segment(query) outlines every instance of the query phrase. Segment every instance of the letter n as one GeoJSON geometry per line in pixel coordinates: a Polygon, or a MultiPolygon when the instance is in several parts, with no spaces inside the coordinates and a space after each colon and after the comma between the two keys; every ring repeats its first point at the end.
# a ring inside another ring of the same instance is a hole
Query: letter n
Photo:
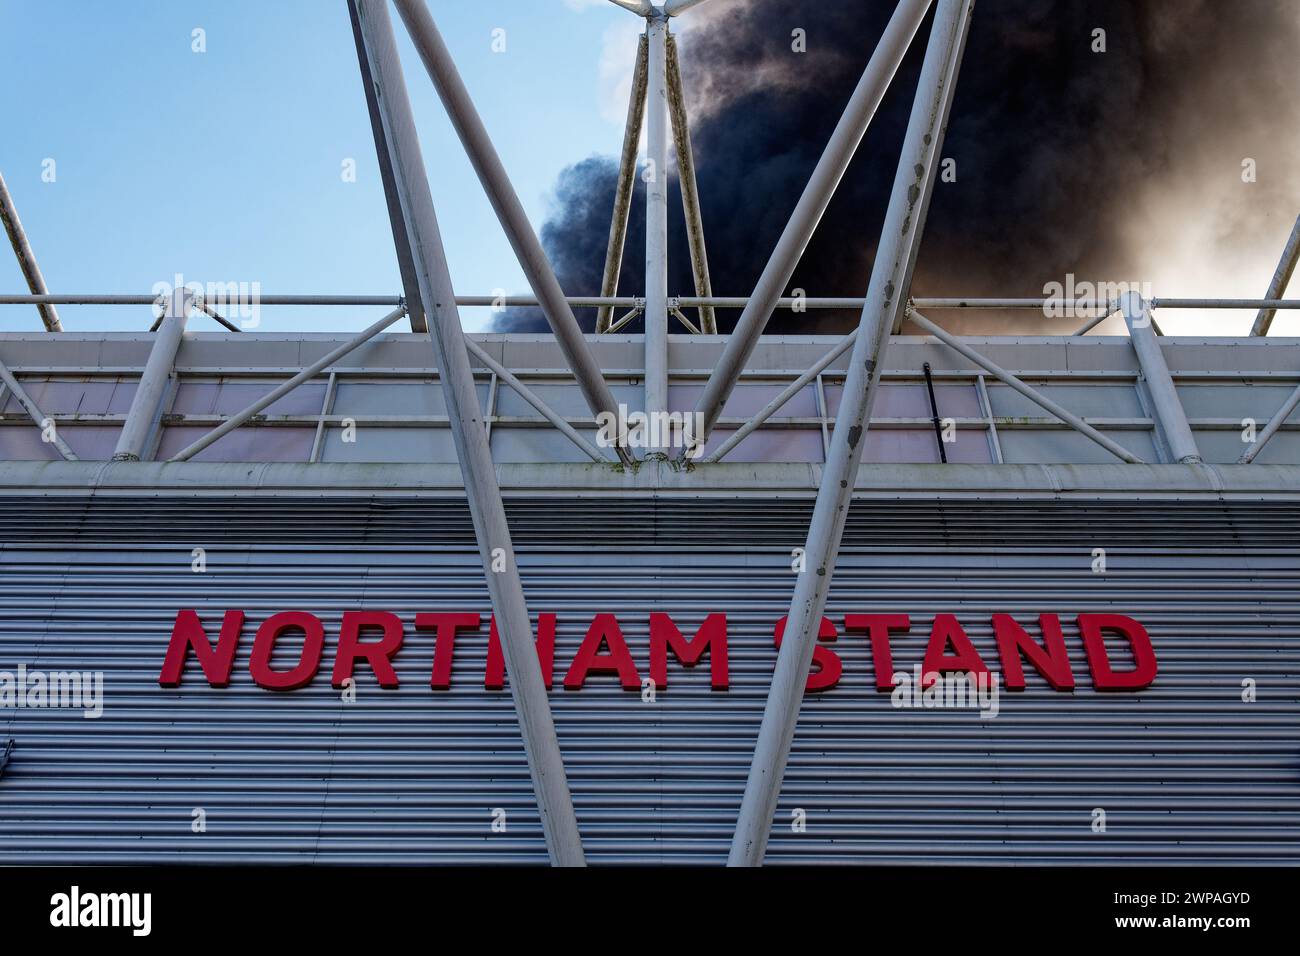
{"type": "Polygon", "coordinates": [[[994,613],[992,620],[1006,688],[1015,691],[1024,691],[1026,684],[1021,658],[1022,654],[1047,681],[1052,688],[1058,691],[1073,691],[1075,684],[1066,648],[1059,618],[1056,614],[1041,614],[1039,620],[1044,642],[1043,647],[1036,643],[1010,614],[994,613]]]}
{"type": "Polygon", "coordinates": [[[216,649],[212,647],[196,611],[189,609],[179,610],[159,679],[160,687],[179,687],[188,651],[192,648],[206,678],[211,686],[220,688],[229,686],[235,653],[241,636],[244,614],[243,610],[229,610],[225,612],[216,649]]]}

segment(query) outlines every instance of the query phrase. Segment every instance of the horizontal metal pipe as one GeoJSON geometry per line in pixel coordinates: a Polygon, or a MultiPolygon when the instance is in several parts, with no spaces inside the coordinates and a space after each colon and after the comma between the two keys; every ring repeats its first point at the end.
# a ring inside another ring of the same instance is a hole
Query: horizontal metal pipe
{"type": "Polygon", "coordinates": [[[967,346],[954,336],[914,310],[908,316],[912,322],[943,342],[1021,394],[1074,428],[1121,459],[1129,463],[1146,464],[1143,460],[1116,443],[1042,393],[1026,384],[1018,378],[967,346]]]}
{"type": "MultiPolygon", "coordinates": [[[[73,305],[154,305],[164,297],[157,295],[111,294],[79,294],[9,295],[0,295],[0,305],[51,303],[73,305]]],[[[392,306],[402,304],[402,296],[346,295],[258,295],[255,302],[259,305],[339,306],[392,306]]],[[[224,304],[224,296],[211,296],[206,300],[215,307],[224,304]]]]}
{"type": "Polygon", "coordinates": [[[272,391],[229,419],[223,424],[195,441],[168,460],[174,462],[187,460],[242,424],[260,411],[396,322],[406,314],[405,306],[400,306],[383,318],[307,367],[272,391]]]}
{"type": "MultiPolygon", "coordinates": [[[[1076,310],[1109,308],[1109,303],[1092,300],[1046,300],[1034,298],[914,298],[913,307],[932,311],[956,309],[1041,310],[1047,305],[1076,310]]],[[[153,305],[159,301],[158,295],[108,294],[0,294],[0,305],[30,305],[46,303],[65,305],[153,305]]],[[[286,295],[258,295],[258,306],[395,306],[403,303],[401,295],[286,295]]],[[[1154,298],[1149,301],[1153,309],[1261,309],[1300,310],[1300,299],[1222,299],[1154,298]]],[[[866,300],[860,297],[782,297],[776,301],[779,308],[840,309],[862,309],[866,300]]],[[[536,296],[457,295],[455,304],[466,307],[531,307],[539,305],[536,296]]],[[[697,308],[702,305],[723,309],[741,309],[749,302],[749,297],[716,296],[679,296],[671,298],[682,308],[697,308]]],[[[633,307],[639,296],[567,296],[566,301],[574,308],[633,307]]],[[[209,301],[221,306],[220,296],[209,301]]]]}
{"type": "Polygon", "coordinates": [[[538,396],[507,369],[495,360],[467,335],[464,340],[470,355],[492,371],[524,400],[550,422],[553,426],[567,437],[592,460],[598,462],[611,461],[580,434],[538,396]]]}
{"type": "Polygon", "coordinates": [[[750,434],[759,427],[820,374],[826,368],[853,345],[859,332],[855,329],[834,348],[823,356],[811,367],[796,379],[733,434],[712,454],[705,459],[706,463],[719,461],[750,434]]]}

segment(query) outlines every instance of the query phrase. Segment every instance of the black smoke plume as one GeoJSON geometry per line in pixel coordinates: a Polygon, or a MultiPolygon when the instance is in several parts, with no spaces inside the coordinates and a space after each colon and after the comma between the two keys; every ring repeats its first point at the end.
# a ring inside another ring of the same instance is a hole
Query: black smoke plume
{"type": "MultiPolygon", "coordinates": [[[[1297,172],[1300,6],[1295,0],[981,0],[977,3],[942,156],[956,160],[956,182],[937,184],[912,289],[914,295],[1040,296],[1046,283],[1067,280],[1155,282],[1158,294],[1228,294],[1202,286],[1214,272],[1229,282],[1247,265],[1266,283],[1300,203],[1300,176],[1297,172]],[[1253,160],[1257,181],[1244,183],[1242,163],[1253,160]],[[1104,31],[1105,52],[1095,52],[1100,30],[1104,31]]],[[[750,293],[895,5],[891,0],[716,0],[678,21],[713,288],[719,296],[750,293]],[[806,53],[793,51],[795,30],[806,31],[806,53]]],[[[816,296],[864,296],[930,25],[928,17],[789,285],[816,296]]],[[[598,295],[616,176],[615,158],[594,155],[565,170],[555,187],[555,205],[541,235],[567,294],[598,295]]],[[[643,293],[644,188],[637,184],[619,293],[643,293]]],[[[675,177],[670,218],[670,294],[695,294],[675,177]]],[[[954,331],[1061,331],[1036,313],[1004,315],[945,315],[954,331]]],[[[842,331],[852,327],[856,314],[777,312],[768,332],[842,331]]],[[[517,310],[496,322],[500,330],[545,329],[535,311],[517,310]]],[[[737,314],[722,312],[719,330],[729,329],[737,314]]],[[[594,310],[580,316],[590,330],[594,310]]]]}

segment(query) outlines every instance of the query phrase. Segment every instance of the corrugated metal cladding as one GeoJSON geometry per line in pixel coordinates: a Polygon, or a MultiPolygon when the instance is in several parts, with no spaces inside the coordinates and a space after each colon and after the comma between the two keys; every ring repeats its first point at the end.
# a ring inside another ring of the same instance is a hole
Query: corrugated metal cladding
{"type": "MultiPolygon", "coordinates": [[[[0,783],[0,862],[544,862],[545,855],[508,693],[483,690],[486,632],[460,638],[451,691],[429,690],[433,638],[412,628],[416,611],[489,609],[462,504],[436,500],[78,498],[0,501],[0,669],[104,670],[107,696],[103,718],[88,721],[78,711],[3,709],[0,728],[17,746],[0,783]],[[278,694],[254,687],[247,669],[254,627],[272,611],[312,610],[328,624],[323,669],[308,689],[278,694]],[[328,687],[341,612],[355,608],[396,610],[407,624],[398,691],[381,691],[363,664],[355,704],[328,687]],[[176,610],[193,606],[212,627],[231,606],[249,612],[232,686],[213,690],[192,665],[182,689],[164,690],[156,682],[176,610]],[[207,548],[207,572],[191,571],[191,548],[207,548]],[[206,833],[192,833],[193,812],[206,811],[206,833]],[[495,810],[506,810],[506,833],[491,830],[495,810]]],[[[1008,611],[1032,626],[1039,612],[1061,612],[1079,690],[1056,694],[1030,670],[1028,692],[1002,695],[1000,716],[985,721],[969,710],[899,710],[873,689],[865,635],[841,633],[835,646],[845,665],[839,686],[806,699],[770,847],[769,862],[1182,863],[1300,862],[1300,507],[1284,504],[1061,502],[862,502],[853,512],[828,614],[839,627],[846,612],[893,611],[912,615],[914,633],[894,640],[897,667],[918,664],[934,612],[955,611],[992,666],[991,612],[1008,611]],[[1161,666],[1154,688],[1134,695],[1094,692],[1073,615],[1104,610],[1132,614],[1149,628],[1161,666]],[[1092,573],[1094,547],[1107,548],[1108,573],[1092,573]],[[1244,679],[1257,681],[1257,701],[1242,701],[1244,679]],[[1094,809],[1105,809],[1106,833],[1093,832],[1094,809]],[[806,833],[792,832],[792,813],[806,812],[806,833]]],[[[510,501],[530,608],[560,615],[554,710],[590,861],[720,864],[725,858],[775,652],[772,632],[791,595],[790,549],[803,543],[809,507],[804,501],[510,501]],[[647,668],[647,612],[664,609],[690,634],[708,611],[728,614],[732,689],[711,692],[707,664],[689,670],[669,662],[669,686],[650,704],[602,676],[577,693],[558,688],[593,612],[617,613],[643,677],[647,668]]]]}

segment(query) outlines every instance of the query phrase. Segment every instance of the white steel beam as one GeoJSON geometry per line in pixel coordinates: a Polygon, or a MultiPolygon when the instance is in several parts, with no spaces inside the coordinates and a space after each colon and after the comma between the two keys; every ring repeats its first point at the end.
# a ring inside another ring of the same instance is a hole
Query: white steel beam
{"type": "MultiPolygon", "coordinates": [[[[43,277],[18,215],[14,202],[1,173],[0,176],[0,217],[9,238],[25,280],[32,293],[36,295],[48,294],[43,277]]],[[[63,331],[57,310],[52,303],[37,304],[38,312],[47,331],[56,332],[63,331]]]]}
{"type": "MultiPolygon", "coordinates": [[[[395,0],[395,5],[502,226],[544,314],[594,415],[605,411],[617,415],[619,406],[593,355],[561,287],[437,27],[423,0],[395,0]]],[[[616,449],[623,463],[630,465],[634,459],[624,446],[616,449]]]]}
{"type": "Polygon", "coordinates": [[[1042,393],[968,346],[957,337],[937,325],[912,308],[907,316],[912,323],[939,340],[991,374],[996,378],[1126,462],[1142,464],[1142,460],[1042,393]]]}
{"type": "MultiPolygon", "coordinates": [[[[701,440],[706,440],[741,375],[838,184],[848,166],[929,7],[931,0],[900,0],[811,177],[753,291],[695,408],[703,417],[704,430],[701,440]]],[[[906,298],[906,291],[899,291],[900,298],[906,298]]]]}
{"type": "Polygon", "coordinates": [[[419,288],[406,225],[404,221],[390,148],[387,143],[378,109],[374,77],[360,29],[357,0],[347,0],[357,56],[388,215],[411,331],[420,333],[429,331],[419,296],[419,288]]]}
{"type": "MultiPolygon", "coordinates": [[[[648,75],[648,38],[643,34],[639,41],[635,63],[610,229],[601,293],[601,297],[612,298],[616,296],[624,252],[637,166],[639,143],[644,121],[648,75]]],[[[614,307],[606,304],[597,310],[596,333],[608,333],[614,307]]]]}
{"type": "MultiPolygon", "coordinates": [[[[1300,259],[1300,216],[1298,216],[1265,296],[1266,299],[1281,299],[1286,291],[1287,287],[1300,259]]],[[[1253,336],[1267,336],[1277,309],[1263,308],[1257,314],[1250,333],[1253,336]]]]}
{"type": "Polygon", "coordinates": [[[871,277],[828,456],[823,470],[805,549],[806,570],[798,574],[785,632],[767,699],[728,863],[733,866],[756,866],[762,863],[798,718],[809,669],[858,472],[890,330],[903,313],[934,182],[934,175],[974,0],[939,0],[871,277]]]}
{"type": "Polygon", "coordinates": [[[1119,302],[1149,395],[1152,401],[1158,425],[1174,462],[1199,463],[1202,459],[1155,332],[1149,304],[1138,293],[1130,292],[1121,296],[1119,302]]]}
{"type": "Polygon", "coordinates": [[[582,866],[585,859],[505,513],[451,281],[386,0],[359,0],[362,33],[376,74],[380,111],[393,155],[432,344],[491,601],[500,635],[511,690],[550,859],[554,865],[582,866]]]}
{"type": "Polygon", "coordinates": [[[166,299],[165,310],[115,449],[113,460],[139,461],[143,455],[146,443],[157,422],[161,404],[174,368],[175,358],[182,340],[188,316],[194,301],[192,291],[183,288],[174,290],[166,299]]]}
{"type": "MultiPolygon", "coordinates": [[[[649,54],[646,129],[647,137],[645,289],[646,305],[644,313],[644,390],[645,412],[651,416],[668,412],[668,279],[667,256],[668,230],[668,112],[666,66],[667,19],[660,17],[647,20],[649,54]]],[[[647,454],[663,454],[668,450],[666,445],[647,448],[647,454]]]]}

